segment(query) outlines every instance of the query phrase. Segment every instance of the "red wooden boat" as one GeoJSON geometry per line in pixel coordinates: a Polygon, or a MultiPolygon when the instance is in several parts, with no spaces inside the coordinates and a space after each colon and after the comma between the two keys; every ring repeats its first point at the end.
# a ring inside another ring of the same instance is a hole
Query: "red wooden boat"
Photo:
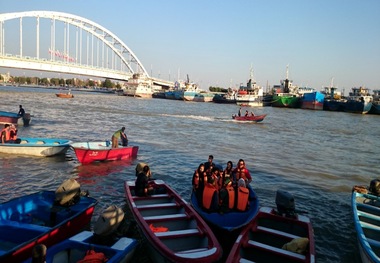
{"type": "Polygon", "coordinates": [[[85,164],[91,163],[97,161],[107,161],[128,159],[137,157],[139,146],[120,146],[117,148],[112,148],[110,141],[103,141],[101,142],[82,142],[72,143],[71,145],[73,148],[77,157],[78,161],[85,164]]]}
{"type": "Polygon", "coordinates": [[[267,115],[268,114],[264,114],[262,115],[246,116],[239,116],[241,117],[234,115],[233,114],[232,119],[239,121],[256,122],[260,122],[264,120],[264,119],[267,115]]]}
{"type": "Polygon", "coordinates": [[[136,221],[143,233],[149,243],[150,249],[148,253],[154,258],[154,262],[174,262],[178,263],[185,262],[190,263],[195,262],[199,263],[208,262],[216,262],[222,255],[222,249],[218,241],[212,231],[206,223],[196,212],[193,208],[162,180],[152,180],[150,185],[156,189],[160,189],[160,195],[159,193],[144,197],[135,196],[134,190],[135,186],[135,181],[126,181],[125,184],[126,197],[128,205],[136,221]]]}
{"type": "MultiPolygon", "coordinates": [[[[282,262],[291,263],[295,262],[302,263],[315,263],[315,243],[312,225],[309,218],[305,216],[298,215],[294,212],[288,213],[292,209],[280,209],[279,202],[277,203],[278,210],[267,207],[262,207],[255,218],[242,231],[236,240],[232,248],[226,261],[227,263],[240,262],[282,262]]],[[[277,196],[281,195],[286,196],[287,192],[278,191],[277,196]]],[[[286,202],[294,204],[294,199],[289,198],[286,202]]]]}
{"type": "Polygon", "coordinates": [[[60,98],[74,98],[74,95],[70,93],[57,93],[56,96],[60,98]]]}

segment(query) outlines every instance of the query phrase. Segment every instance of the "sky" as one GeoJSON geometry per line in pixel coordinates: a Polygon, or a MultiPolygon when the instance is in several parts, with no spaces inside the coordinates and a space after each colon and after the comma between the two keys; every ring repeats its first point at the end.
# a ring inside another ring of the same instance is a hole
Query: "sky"
{"type": "Polygon", "coordinates": [[[88,19],[102,26],[117,36],[129,47],[142,63],[150,75],[168,80],[183,79],[187,76],[205,90],[210,86],[229,87],[236,87],[247,82],[250,77],[251,66],[255,80],[260,86],[269,87],[280,84],[280,80],[285,79],[287,65],[289,70],[289,77],[295,85],[312,87],[319,91],[325,86],[329,86],[332,79],[335,86],[348,92],[353,87],[364,86],[372,90],[380,88],[380,0],[138,0],[53,0],[0,0],[0,13],[31,11],[54,11],[72,14],[88,19]]]}

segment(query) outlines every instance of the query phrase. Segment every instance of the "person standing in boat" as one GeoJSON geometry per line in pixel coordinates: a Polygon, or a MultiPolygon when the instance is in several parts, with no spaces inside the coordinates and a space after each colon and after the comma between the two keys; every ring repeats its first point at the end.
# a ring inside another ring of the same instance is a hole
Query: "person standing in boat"
{"type": "Polygon", "coordinates": [[[241,107],[239,108],[238,117],[241,117],[241,107]]]}
{"type": "Polygon", "coordinates": [[[24,117],[25,113],[25,111],[22,106],[23,105],[19,105],[19,109],[18,116],[23,117],[24,117]]]}
{"type": "Polygon", "coordinates": [[[118,148],[118,144],[120,137],[122,141],[122,146],[127,146],[128,142],[127,136],[126,135],[124,131],[125,131],[125,127],[122,127],[122,128],[114,133],[112,137],[112,148],[118,148]]]}

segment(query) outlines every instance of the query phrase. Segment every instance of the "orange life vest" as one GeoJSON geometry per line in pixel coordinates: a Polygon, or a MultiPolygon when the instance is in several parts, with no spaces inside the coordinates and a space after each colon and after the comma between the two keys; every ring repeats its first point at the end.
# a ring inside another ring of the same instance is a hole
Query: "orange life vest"
{"type": "Polygon", "coordinates": [[[5,134],[5,141],[9,141],[10,139],[10,130],[5,128],[3,129],[2,129],[0,134],[1,134],[2,137],[3,135],[4,132],[5,134]]]}
{"type": "Polygon", "coordinates": [[[217,204],[219,204],[218,192],[215,186],[211,185],[213,184],[206,183],[204,187],[203,194],[203,199],[202,197],[203,203],[202,201],[204,209],[210,209],[212,204],[212,201],[215,200],[217,201],[217,204]]]}
{"type": "Polygon", "coordinates": [[[11,127],[9,132],[10,136],[10,140],[16,140],[17,138],[17,130],[15,128],[11,127]],[[14,136],[11,136],[12,135],[14,136]]]}
{"type": "Polygon", "coordinates": [[[244,187],[238,187],[237,192],[237,196],[236,209],[240,211],[244,211],[247,209],[249,194],[249,189],[244,187]]]}
{"type": "Polygon", "coordinates": [[[226,189],[228,193],[229,200],[228,207],[229,209],[233,209],[235,204],[235,190],[232,186],[230,187],[226,187],[226,189]]]}
{"type": "Polygon", "coordinates": [[[86,252],[86,256],[83,259],[78,261],[77,263],[100,263],[107,262],[108,260],[104,254],[100,252],[98,253],[93,250],[89,250],[86,252]]]}

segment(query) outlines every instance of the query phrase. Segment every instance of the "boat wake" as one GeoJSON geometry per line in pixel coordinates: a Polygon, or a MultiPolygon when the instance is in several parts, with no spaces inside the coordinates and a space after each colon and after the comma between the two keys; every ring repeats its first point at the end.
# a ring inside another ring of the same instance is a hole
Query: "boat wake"
{"type": "Polygon", "coordinates": [[[195,119],[197,120],[212,121],[216,119],[213,117],[204,116],[188,115],[179,115],[167,114],[163,114],[160,116],[173,117],[178,118],[195,119]]]}

